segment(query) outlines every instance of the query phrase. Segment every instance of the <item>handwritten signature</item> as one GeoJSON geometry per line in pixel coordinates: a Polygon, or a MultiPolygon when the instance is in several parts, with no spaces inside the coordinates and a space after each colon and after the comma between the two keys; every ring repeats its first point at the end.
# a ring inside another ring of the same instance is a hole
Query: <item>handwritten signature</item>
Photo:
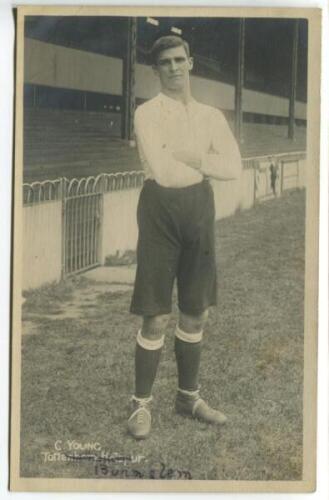
{"type": "Polygon", "coordinates": [[[70,460],[74,460],[81,461],[85,460],[95,462],[95,476],[125,479],[143,479],[186,480],[191,480],[193,475],[187,470],[168,467],[165,463],[161,462],[155,464],[146,469],[129,468],[125,465],[132,462],[132,457],[128,456],[120,455],[108,457],[104,456],[99,456],[92,454],[75,454],[71,455],[66,453],[66,457],[70,460]],[[118,467],[118,464],[124,464],[124,467],[118,467]]]}

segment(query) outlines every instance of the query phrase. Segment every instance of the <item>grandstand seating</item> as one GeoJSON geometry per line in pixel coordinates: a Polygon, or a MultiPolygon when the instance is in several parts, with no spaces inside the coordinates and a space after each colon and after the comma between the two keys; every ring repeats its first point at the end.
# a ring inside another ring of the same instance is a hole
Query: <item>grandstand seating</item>
{"type": "MultiPolygon", "coordinates": [[[[38,108],[26,108],[24,115],[24,182],[57,178],[63,176],[68,178],[95,175],[105,172],[127,171],[141,169],[136,148],[130,146],[124,141],[120,139],[120,113],[107,113],[54,110],[38,108]]],[[[241,147],[243,157],[304,150],[306,142],[306,130],[304,126],[296,127],[296,141],[291,141],[286,138],[287,126],[246,123],[244,127],[244,142],[241,147]]]]}

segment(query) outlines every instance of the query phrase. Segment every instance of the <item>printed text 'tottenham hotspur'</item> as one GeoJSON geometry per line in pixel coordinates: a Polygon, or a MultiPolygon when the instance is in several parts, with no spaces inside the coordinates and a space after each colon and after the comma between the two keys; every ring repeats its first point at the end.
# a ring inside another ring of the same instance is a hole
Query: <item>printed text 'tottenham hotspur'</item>
{"type": "Polygon", "coordinates": [[[54,443],[54,451],[43,451],[41,452],[44,462],[62,462],[83,460],[100,461],[111,463],[120,463],[125,465],[129,463],[140,463],[144,461],[146,457],[142,455],[124,455],[116,452],[110,453],[102,449],[102,445],[98,442],[86,442],[82,443],[76,440],[56,440],[54,443]]]}

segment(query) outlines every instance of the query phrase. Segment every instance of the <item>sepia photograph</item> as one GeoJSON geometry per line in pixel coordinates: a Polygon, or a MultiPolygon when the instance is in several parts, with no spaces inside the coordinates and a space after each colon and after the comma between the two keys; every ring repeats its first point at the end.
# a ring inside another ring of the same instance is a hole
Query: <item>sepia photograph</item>
{"type": "Polygon", "coordinates": [[[293,9],[141,7],[71,7],[18,7],[17,12],[15,173],[14,178],[11,434],[11,491],[315,491],[316,385],[320,72],[321,15],[319,9],[293,9]]]}

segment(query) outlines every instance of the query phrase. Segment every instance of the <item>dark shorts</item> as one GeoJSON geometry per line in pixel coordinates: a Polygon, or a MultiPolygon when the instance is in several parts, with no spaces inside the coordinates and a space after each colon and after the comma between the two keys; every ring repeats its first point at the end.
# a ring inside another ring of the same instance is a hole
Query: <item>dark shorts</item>
{"type": "Polygon", "coordinates": [[[178,303],[179,309],[186,314],[199,315],[210,306],[216,304],[216,274],[214,230],[215,213],[213,191],[209,182],[205,180],[198,184],[183,188],[164,188],[152,180],[146,180],[142,189],[138,205],[137,216],[139,231],[137,250],[137,269],[134,289],[130,311],[135,314],[147,316],[171,313],[172,293],[175,279],[177,279],[178,303]]]}

